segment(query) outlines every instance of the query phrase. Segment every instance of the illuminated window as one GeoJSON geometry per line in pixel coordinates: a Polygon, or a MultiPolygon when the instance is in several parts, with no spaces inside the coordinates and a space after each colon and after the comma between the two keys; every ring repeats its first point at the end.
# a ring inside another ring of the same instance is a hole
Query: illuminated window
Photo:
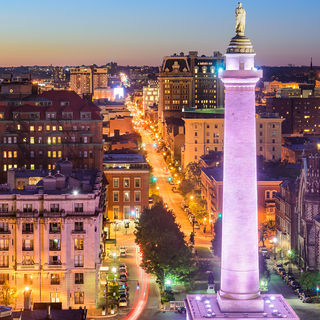
{"type": "Polygon", "coordinates": [[[35,129],[34,126],[30,126],[30,130],[32,133],[35,129]]]}
{"type": "Polygon", "coordinates": [[[20,130],[21,129],[21,125],[19,124],[17,124],[17,130],[20,130]]]}
{"type": "Polygon", "coordinates": [[[50,125],[46,125],[46,130],[49,131],[50,131],[50,125]]]}
{"type": "Polygon", "coordinates": [[[124,194],[124,202],[129,202],[130,200],[130,192],[129,191],[125,191],[124,194]]]}
{"type": "Polygon", "coordinates": [[[17,151],[14,151],[13,153],[13,157],[16,158],[17,158],[17,151]]]}
{"type": "Polygon", "coordinates": [[[38,126],[38,131],[42,131],[43,130],[43,126],[41,125],[38,126]]]}
{"type": "Polygon", "coordinates": [[[3,151],[3,158],[7,158],[7,152],[5,151],[3,151]]]}
{"type": "Polygon", "coordinates": [[[57,127],[56,129],[56,126],[52,126],[52,131],[56,131],[57,127]]]}
{"type": "Polygon", "coordinates": [[[55,144],[56,144],[56,137],[52,137],[52,143],[55,144]]]}
{"type": "Polygon", "coordinates": [[[58,151],[58,158],[61,158],[62,156],[62,151],[58,151]]]}
{"type": "Polygon", "coordinates": [[[5,163],[3,166],[3,171],[7,171],[7,165],[5,163]]]}
{"type": "Polygon", "coordinates": [[[12,151],[8,151],[8,158],[12,158],[12,151]]]}
{"type": "Polygon", "coordinates": [[[61,131],[63,130],[63,127],[61,126],[58,127],[60,132],[61,131]]]}
{"type": "Polygon", "coordinates": [[[48,156],[50,159],[51,155],[51,151],[48,151],[48,156]]]}
{"type": "Polygon", "coordinates": [[[35,165],[33,164],[31,164],[30,167],[31,170],[34,170],[35,169],[35,165]]]}
{"type": "Polygon", "coordinates": [[[35,142],[35,141],[34,137],[30,137],[30,144],[34,144],[35,142]]]}
{"type": "Polygon", "coordinates": [[[48,168],[50,171],[52,167],[51,164],[48,164],[48,168]]]}
{"type": "Polygon", "coordinates": [[[23,139],[24,144],[25,143],[27,142],[27,138],[25,136],[23,139]]]}
{"type": "Polygon", "coordinates": [[[50,144],[51,144],[51,137],[48,137],[47,139],[47,143],[50,144]]]}
{"type": "Polygon", "coordinates": [[[56,151],[53,151],[52,153],[52,157],[55,158],[56,158],[56,151]]]}
{"type": "Polygon", "coordinates": [[[61,137],[57,137],[57,141],[60,145],[61,141],[61,137]]]}

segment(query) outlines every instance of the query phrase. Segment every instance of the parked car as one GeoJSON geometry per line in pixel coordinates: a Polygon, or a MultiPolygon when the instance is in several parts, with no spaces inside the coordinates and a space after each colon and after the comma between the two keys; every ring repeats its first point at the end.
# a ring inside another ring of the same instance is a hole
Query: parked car
{"type": "Polygon", "coordinates": [[[280,276],[284,271],[285,273],[285,269],[281,267],[279,268],[278,268],[277,272],[280,276]]]}
{"type": "Polygon", "coordinates": [[[122,298],[120,299],[119,300],[119,304],[118,302],[119,307],[127,307],[128,303],[127,299],[126,298],[122,298]]]}
{"type": "Polygon", "coordinates": [[[119,269],[125,269],[127,272],[127,268],[126,264],[122,263],[120,264],[119,265],[119,269]]]}
{"type": "Polygon", "coordinates": [[[279,268],[283,268],[283,264],[274,264],[273,268],[277,273],[279,269],[279,268]]]}
{"type": "Polygon", "coordinates": [[[124,274],[120,274],[119,277],[122,282],[127,282],[127,276],[124,274]]]}
{"type": "Polygon", "coordinates": [[[314,296],[316,296],[316,293],[312,291],[305,291],[301,293],[300,299],[301,299],[303,303],[311,303],[312,301],[314,296]]]}

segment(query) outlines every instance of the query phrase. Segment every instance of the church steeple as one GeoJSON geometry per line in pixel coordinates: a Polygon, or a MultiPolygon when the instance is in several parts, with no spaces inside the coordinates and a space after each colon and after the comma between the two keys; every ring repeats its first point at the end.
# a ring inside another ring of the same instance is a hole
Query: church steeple
{"type": "Polygon", "coordinates": [[[311,56],[310,65],[310,66],[308,78],[308,83],[314,85],[315,85],[315,82],[316,78],[315,73],[313,69],[313,63],[312,58],[311,56]]]}

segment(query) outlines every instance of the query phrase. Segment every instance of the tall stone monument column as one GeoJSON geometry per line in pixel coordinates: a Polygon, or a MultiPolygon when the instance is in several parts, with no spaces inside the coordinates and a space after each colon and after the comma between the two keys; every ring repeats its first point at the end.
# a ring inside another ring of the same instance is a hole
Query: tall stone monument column
{"type": "Polygon", "coordinates": [[[254,63],[254,49],[249,39],[244,36],[245,11],[240,4],[236,11],[236,30],[237,34],[231,41],[226,54],[226,70],[219,75],[225,87],[224,156],[223,199],[222,243],[221,278],[221,289],[218,295],[220,310],[230,310],[230,301],[239,300],[236,304],[232,304],[232,311],[243,311],[248,305],[248,300],[255,311],[263,311],[263,301],[260,297],[259,286],[258,236],[257,195],[256,141],[255,85],[262,76],[262,71],[255,70],[254,63]]]}
{"type": "Polygon", "coordinates": [[[187,295],[185,302],[187,320],[204,320],[209,318],[222,319],[249,319],[253,320],[264,319],[275,320],[279,319],[294,320],[299,319],[291,307],[280,294],[267,294],[261,295],[259,289],[258,233],[257,190],[256,140],[255,88],[257,82],[262,76],[262,72],[257,70],[254,66],[254,49],[249,39],[244,36],[246,13],[240,1],[236,10],[236,36],[231,40],[225,56],[226,70],[222,71],[219,75],[225,86],[224,157],[222,236],[221,278],[220,290],[217,295],[207,294],[199,294],[187,295]]]}

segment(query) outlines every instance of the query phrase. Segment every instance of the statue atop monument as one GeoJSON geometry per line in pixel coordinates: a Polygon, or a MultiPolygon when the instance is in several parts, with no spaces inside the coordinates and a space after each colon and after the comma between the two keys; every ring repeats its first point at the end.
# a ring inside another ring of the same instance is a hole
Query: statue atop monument
{"type": "Polygon", "coordinates": [[[246,12],[244,8],[242,7],[242,3],[240,2],[238,2],[238,6],[235,11],[236,23],[235,32],[236,30],[237,35],[244,36],[246,19],[246,12]]]}

